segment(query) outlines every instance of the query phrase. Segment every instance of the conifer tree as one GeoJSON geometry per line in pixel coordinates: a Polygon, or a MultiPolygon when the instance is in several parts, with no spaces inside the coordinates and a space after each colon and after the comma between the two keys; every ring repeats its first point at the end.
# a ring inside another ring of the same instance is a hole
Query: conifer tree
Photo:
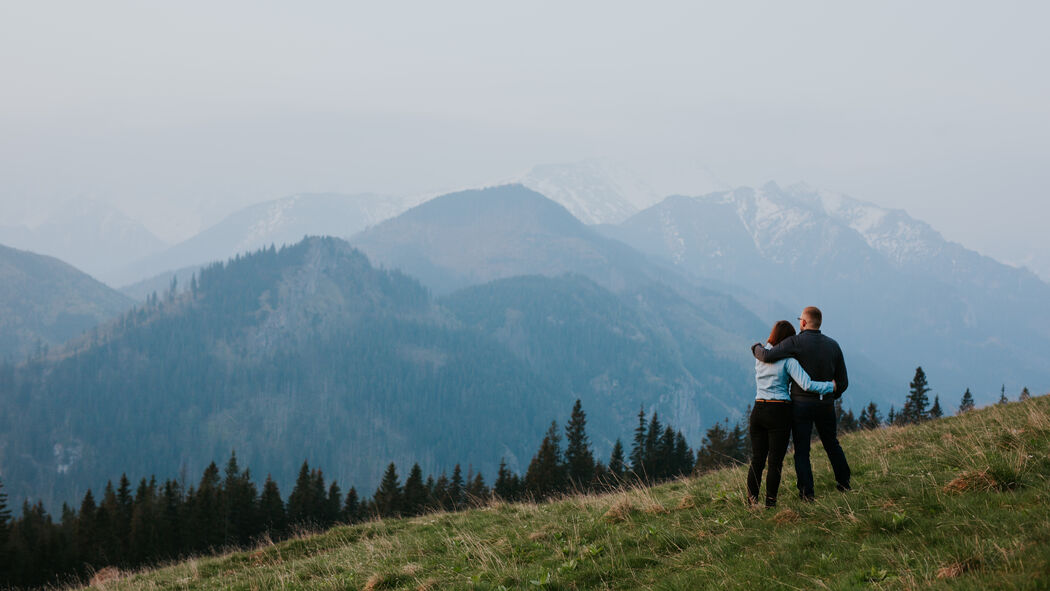
{"type": "Polygon", "coordinates": [[[858,427],[865,429],[875,429],[881,426],[882,421],[876,404],[872,400],[867,407],[862,411],[858,427]]]}
{"type": "Polygon", "coordinates": [[[1001,388],[1001,395],[998,404],[1007,404],[1009,401],[1005,394],[1005,384],[1003,384],[1001,388]]]}
{"type": "Polygon", "coordinates": [[[939,402],[939,396],[935,396],[934,402],[929,411],[928,415],[930,419],[937,419],[943,417],[943,411],[939,402]]]}
{"type": "Polygon", "coordinates": [[[476,506],[480,506],[490,495],[487,487],[480,471],[472,476],[474,477],[469,479],[466,488],[466,492],[467,502],[476,506]]]}
{"type": "Polygon", "coordinates": [[[614,482],[618,483],[622,481],[626,472],[626,468],[624,458],[624,449],[621,441],[618,437],[612,449],[608,467],[608,471],[614,482]]]}
{"type": "Polygon", "coordinates": [[[507,467],[505,458],[501,458],[496,479],[493,486],[493,493],[499,498],[505,501],[513,501],[517,500],[517,492],[512,483],[512,473],[507,467]]]}
{"type": "Polygon", "coordinates": [[[892,404],[887,416],[886,425],[893,425],[897,424],[898,420],[895,409],[892,404]]]}
{"type": "Polygon", "coordinates": [[[654,411],[647,428],[644,450],[644,464],[646,468],[646,477],[649,482],[654,481],[659,476],[660,467],[656,465],[657,461],[658,446],[663,432],[663,426],[658,417],[658,413],[654,411]]]}
{"type": "Polygon", "coordinates": [[[255,485],[251,482],[249,470],[241,471],[238,465],[235,452],[231,452],[225,471],[225,476],[222,487],[224,522],[224,545],[234,544],[243,545],[249,543],[253,537],[259,533],[258,494],[255,485]]]}
{"type": "Polygon", "coordinates": [[[963,398],[959,405],[959,416],[966,412],[965,411],[973,409],[976,405],[973,401],[973,396],[970,392],[970,388],[966,388],[966,392],[963,393],[963,398]]]}
{"type": "Polygon", "coordinates": [[[279,539],[285,535],[287,524],[287,517],[284,505],[277,485],[270,475],[267,475],[259,501],[259,515],[263,530],[269,532],[272,538],[279,539]]]}
{"type": "Polygon", "coordinates": [[[454,467],[452,476],[449,485],[448,492],[450,507],[454,510],[460,510],[465,504],[465,484],[460,465],[457,463],[454,467]]]}
{"type": "Polygon", "coordinates": [[[342,518],[345,523],[351,524],[359,522],[362,518],[360,503],[356,489],[357,488],[351,487],[346,496],[342,512],[342,518]]]}
{"type": "Polygon", "coordinates": [[[565,467],[563,463],[557,424],[553,420],[536,454],[531,461],[525,476],[524,483],[527,492],[537,499],[543,499],[565,491],[565,467]]]}
{"type": "Polygon", "coordinates": [[[427,491],[425,487],[420,466],[417,462],[413,466],[405,482],[403,500],[403,514],[409,516],[422,514],[426,510],[427,496],[427,491]]]}
{"type": "Polygon", "coordinates": [[[7,503],[8,497],[3,488],[3,483],[0,479],[0,583],[2,583],[8,567],[7,551],[10,534],[10,521],[11,513],[7,503]]]}
{"type": "Polygon", "coordinates": [[[286,511],[289,527],[312,527],[317,525],[312,522],[314,518],[316,504],[314,481],[308,463],[304,460],[293,489],[288,498],[286,511]]]}
{"type": "Polygon", "coordinates": [[[100,563],[98,552],[98,534],[96,524],[96,517],[97,507],[91,490],[89,489],[86,493],[80,507],[74,530],[74,551],[81,563],[95,565],[100,563]]]}
{"type": "Polygon", "coordinates": [[[733,463],[741,454],[741,448],[743,444],[743,437],[738,424],[733,429],[729,429],[727,420],[715,424],[707,430],[701,446],[696,455],[695,471],[700,472],[716,469],[733,463]]]}
{"type": "Polygon", "coordinates": [[[672,477],[676,477],[691,473],[695,464],[695,459],[694,455],[681,431],[678,431],[675,436],[674,459],[672,477]]]}
{"type": "Polygon", "coordinates": [[[196,492],[192,514],[192,522],[191,531],[196,541],[195,550],[204,551],[221,547],[224,542],[224,532],[225,520],[220,498],[221,486],[218,467],[212,461],[204,472],[196,492]]]}
{"type": "Polygon", "coordinates": [[[586,431],[586,416],[582,408],[581,401],[577,399],[572,409],[570,419],[565,428],[566,438],[566,450],[565,454],[569,486],[585,492],[590,486],[594,478],[595,463],[586,431]]]}
{"type": "Polygon", "coordinates": [[[644,407],[639,409],[638,418],[638,423],[634,432],[632,450],[630,455],[631,469],[636,478],[643,479],[646,471],[645,466],[645,444],[647,437],[647,426],[644,407]]]}
{"type": "Polygon", "coordinates": [[[452,510],[449,494],[449,483],[448,478],[443,472],[435,482],[433,489],[432,501],[435,509],[442,510],[452,510]]]}
{"type": "Polygon", "coordinates": [[[401,514],[402,508],[402,491],[397,473],[395,464],[391,462],[385,472],[381,482],[373,498],[376,505],[376,511],[382,517],[391,517],[401,514]]]}
{"type": "Polygon", "coordinates": [[[1028,388],[1024,387],[1021,392],[1019,396],[1019,401],[1025,401],[1031,399],[1031,395],[1028,388]]]}
{"type": "Polygon", "coordinates": [[[325,504],[324,519],[325,527],[331,527],[340,521],[343,499],[341,489],[335,480],[328,487],[328,492],[325,504]]]}
{"type": "Polygon", "coordinates": [[[899,416],[899,420],[904,424],[910,424],[922,422],[928,418],[927,406],[929,402],[927,393],[931,390],[928,386],[926,375],[921,366],[916,369],[915,375],[910,385],[910,392],[902,409],[899,416]]]}

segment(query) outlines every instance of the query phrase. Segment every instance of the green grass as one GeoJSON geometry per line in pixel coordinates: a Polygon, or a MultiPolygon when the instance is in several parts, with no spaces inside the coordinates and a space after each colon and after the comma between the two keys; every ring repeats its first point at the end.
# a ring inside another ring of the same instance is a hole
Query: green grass
{"type": "Polygon", "coordinates": [[[493,504],[473,511],[361,524],[219,557],[201,558],[99,584],[104,589],[653,589],[1048,589],[1050,578],[1050,396],[996,406],[910,428],[895,427],[844,436],[843,444],[854,472],[855,492],[836,493],[827,460],[814,449],[818,501],[806,505],[796,499],[789,456],[778,509],[751,509],[743,503],[745,468],[738,467],[651,488],[569,498],[548,504],[493,504]]]}

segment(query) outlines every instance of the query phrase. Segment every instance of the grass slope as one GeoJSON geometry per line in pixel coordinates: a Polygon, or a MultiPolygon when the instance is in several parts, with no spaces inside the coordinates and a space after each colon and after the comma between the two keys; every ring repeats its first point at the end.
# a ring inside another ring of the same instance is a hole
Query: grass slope
{"type": "Polygon", "coordinates": [[[826,459],[815,457],[818,501],[804,505],[795,496],[789,467],[777,510],[751,509],[743,504],[744,467],[737,467],[652,488],[570,498],[547,504],[512,505],[497,503],[469,512],[361,524],[219,557],[198,559],[98,584],[104,589],[680,589],[986,589],[993,588],[1044,589],[1050,585],[1050,397],[996,406],[910,428],[895,427],[847,435],[842,441],[854,471],[855,492],[835,493],[826,459]]]}

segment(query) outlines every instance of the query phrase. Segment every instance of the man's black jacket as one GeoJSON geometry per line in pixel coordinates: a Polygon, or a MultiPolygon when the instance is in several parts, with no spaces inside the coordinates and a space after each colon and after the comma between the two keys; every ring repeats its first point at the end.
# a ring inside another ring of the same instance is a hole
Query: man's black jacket
{"type": "MultiPolygon", "coordinates": [[[[835,340],[822,334],[819,330],[807,329],[798,334],[785,339],[771,349],[766,349],[760,344],[755,344],[752,348],[753,354],[757,360],[770,363],[790,357],[796,358],[800,365],[814,381],[829,381],[834,379],[836,383],[835,399],[839,398],[848,386],[848,377],[841,349],[835,340]]],[[[820,400],[819,395],[804,391],[792,380],[791,387],[791,398],[811,400],[820,400]]]]}

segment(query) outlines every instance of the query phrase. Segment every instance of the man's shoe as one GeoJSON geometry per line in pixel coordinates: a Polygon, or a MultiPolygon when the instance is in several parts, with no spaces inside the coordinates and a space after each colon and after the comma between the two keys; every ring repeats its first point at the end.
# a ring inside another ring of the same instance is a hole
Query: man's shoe
{"type": "Polygon", "coordinates": [[[840,492],[848,492],[852,491],[852,487],[848,484],[842,484],[840,483],[836,485],[836,490],[840,492]]]}
{"type": "Polygon", "coordinates": [[[815,502],[815,496],[811,495],[800,494],[800,500],[804,502],[810,503],[815,502]]]}

